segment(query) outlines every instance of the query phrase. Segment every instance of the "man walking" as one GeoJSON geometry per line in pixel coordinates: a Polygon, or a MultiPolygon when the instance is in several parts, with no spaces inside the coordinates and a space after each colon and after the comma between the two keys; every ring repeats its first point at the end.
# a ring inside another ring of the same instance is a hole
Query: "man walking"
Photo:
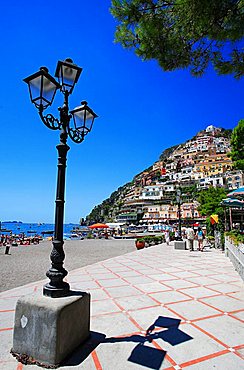
{"type": "Polygon", "coordinates": [[[190,251],[194,251],[194,242],[195,236],[194,231],[192,227],[190,227],[186,230],[186,234],[188,242],[188,248],[190,251]]]}

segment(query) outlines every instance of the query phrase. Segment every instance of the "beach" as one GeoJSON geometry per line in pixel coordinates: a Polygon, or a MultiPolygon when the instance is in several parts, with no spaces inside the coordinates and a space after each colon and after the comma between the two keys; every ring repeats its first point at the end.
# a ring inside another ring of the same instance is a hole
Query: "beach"
{"type": "MultiPolygon", "coordinates": [[[[39,280],[42,280],[46,278],[46,271],[51,267],[50,255],[52,248],[52,242],[44,240],[37,245],[34,245],[11,247],[10,250],[9,255],[4,255],[5,247],[0,247],[0,267],[1,271],[0,292],[1,292],[39,280]]],[[[102,239],[85,239],[83,240],[69,240],[65,241],[64,246],[65,255],[64,267],[69,271],[104,260],[131,252],[135,250],[135,240],[120,240],[110,239],[106,240],[102,239]]],[[[67,276],[68,281],[69,276],[67,276]]]]}

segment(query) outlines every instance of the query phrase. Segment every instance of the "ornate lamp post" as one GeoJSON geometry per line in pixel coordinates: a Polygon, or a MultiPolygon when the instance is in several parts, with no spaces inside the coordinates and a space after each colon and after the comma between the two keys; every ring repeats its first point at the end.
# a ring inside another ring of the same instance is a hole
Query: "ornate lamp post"
{"type": "Polygon", "coordinates": [[[178,226],[179,240],[182,240],[181,225],[181,207],[182,201],[181,196],[182,192],[181,194],[181,189],[180,186],[177,190],[177,194],[176,199],[178,206],[178,226]]]}
{"type": "Polygon", "coordinates": [[[57,184],[55,214],[55,227],[53,245],[50,257],[52,265],[46,274],[50,281],[43,287],[43,295],[51,297],[63,297],[68,295],[70,291],[69,283],[62,281],[68,272],[64,269],[63,264],[65,257],[63,246],[63,234],[65,179],[67,153],[70,148],[67,144],[68,136],[74,143],[81,143],[92,128],[94,120],[97,116],[87,104],[87,102],[82,101],[80,106],[70,111],[69,108],[69,96],[72,92],[82,72],[82,68],[74,64],[72,60],[68,58],[64,61],[58,61],[55,75],[59,82],[49,74],[47,67],[41,67],[39,71],[24,79],[29,86],[30,98],[32,102],[38,110],[39,115],[43,123],[49,128],[53,130],[60,130],[60,142],[56,147],[58,151],[58,165],[57,184]],[[50,114],[44,115],[44,110],[52,105],[57,89],[64,95],[64,102],[62,107],[58,108],[59,112],[59,119],[50,114]]]}
{"type": "Polygon", "coordinates": [[[195,211],[194,204],[192,204],[191,207],[192,223],[193,225],[194,223],[194,213],[195,211]]]}

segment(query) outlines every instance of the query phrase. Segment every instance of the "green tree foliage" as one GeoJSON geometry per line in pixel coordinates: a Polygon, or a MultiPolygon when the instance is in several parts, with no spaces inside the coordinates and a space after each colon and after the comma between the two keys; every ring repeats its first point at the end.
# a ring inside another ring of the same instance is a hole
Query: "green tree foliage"
{"type": "Polygon", "coordinates": [[[216,187],[216,188],[211,186],[208,189],[200,191],[197,201],[200,203],[198,210],[203,216],[209,216],[213,214],[218,214],[219,216],[223,215],[223,208],[220,204],[222,200],[226,197],[227,191],[223,188],[216,187]]]}
{"type": "Polygon", "coordinates": [[[231,151],[229,154],[230,157],[234,163],[234,167],[235,169],[239,169],[244,171],[244,120],[240,120],[238,124],[233,130],[230,143],[231,145],[231,151]]]}
{"type": "Polygon", "coordinates": [[[218,214],[219,218],[219,223],[217,224],[217,228],[221,233],[223,236],[224,226],[224,210],[222,206],[220,204],[222,200],[226,197],[227,192],[228,191],[222,188],[209,187],[208,189],[200,191],[197,201],[200,203],[198,210],[200,214],[207,217],[206,223],[207,227],[207,233],[213,235],[214,229],[211,224],[210,221],[210,215],[214,214],[218,214]]]}
{"type": "Polygon", "coordinates": [[[118,22],[115,37],[116,42],[120,43],[126,48],[134,49],[136,54],[144,60],[156,59],[164,71],[170,71],[180,68],[190,67],[191,73],[196,76],[202,75],[210,62],[219,74],[233,74],[237,78],[243,76],[244,72],[243,38],[244,34],[244,0],[118,0],[112,0],[111,12],[118,22]]]}

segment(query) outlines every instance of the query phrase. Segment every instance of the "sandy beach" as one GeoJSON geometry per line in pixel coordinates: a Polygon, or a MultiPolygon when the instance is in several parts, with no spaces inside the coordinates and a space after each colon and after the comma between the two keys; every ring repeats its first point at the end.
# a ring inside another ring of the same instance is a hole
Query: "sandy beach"
{"type": "MultiPolygon", "coordinates": [[[[5,247],[0,247],[0,267],[1,273],[0,288],[0,292],[14,288],[25,284],[44,279],[46,278],[46,272],[51,265],[50,258],[50,254],[52,247],[52,243],[49,241],[43,241],[38,245],[10,247],[10,255],[4,255],[5,247]]],[[[120,255],[131,252],[135,250],[135,240],[105,240],[101,239],[96,240],[86,239],[84,240],[69,240],[64,242],[64,248],[66,256],[65,259],[64,267],[69,271],[104,260],[120,255]]]]}

